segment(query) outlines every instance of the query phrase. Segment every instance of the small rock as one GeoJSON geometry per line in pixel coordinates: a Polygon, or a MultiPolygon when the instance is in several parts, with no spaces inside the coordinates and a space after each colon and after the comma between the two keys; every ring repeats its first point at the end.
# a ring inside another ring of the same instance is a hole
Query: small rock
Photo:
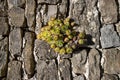
{"type": "Polygon", "coordinates": [[[53,59],[57,57],[57,54],[51,49],[50,49],[49,45],[45,42],[41,40],[35,40],[35,43],[34,52],[37,56],[38,59],[43,60],[48,60],[53,59]],[[50,50],[50,51],[49,52],[49,50],[50,50]]]}
{"type": "Polygon", "coordinates": [[[6,38],[0,41],[0,77],[6,76],[7,69],[8,55],[8,38],[6,36],[6,38]]]}
{"type": "Polygon", "coordinates": [[[39,5],[37,9],[37,14],[38,12],[39,16],[36,16],[38,20],[40,16],[41,19],[40,21],[44,24],[42,25],[44,25],[48,24],[47,23],[50,19],[52,17],[56,18],[57,14],[57,5],[39,5]]]}
{"type": "Polygon", "coordinates": [[[21,76],[22,71],[22,67],[21,62],[17,61],[11,61],[10,63],[9,61],[8,68],[7,79],[5,80],[22,80],[22,74],[21,76]]]}
{"type": "Polygon", "coordinates": [[[39,4],[44,4],[42,3],[49,4],[58,4],[56,3],[60,0],[37,0],[38,5],[39,4]]]}
{"type": "Polygon", "coordinates": [[[119,80],[117,76],[116,75],[108,74],[103,74],[103,78],[102,76],[101,80],[119,80]]]}
{"type": "Polygon", "coordinates": [[[0,17],[6,17],[7,15],[7,4],[6,0],[0,0],[0,17]]]}
{"type": "Polygon", "coordinates": [[[13,58],[19,56],[21,56],[22,46],[22,30],[20,28],[16,28],[10,32],[9,39],[9,50],[11,54],[11,55],[13,58]]]}
{"type": "Polygon", "coordinates": [[[6,18],[4,17],[0,17],[0,35],[7,35],[8,33],[9,26],[8,25],[6,21],[6,18]]]}
{"type": "Polygon", "coordinates": [[[101,15],[102,19],[101,17],[103,23],[108,24],[114,23],[117,22],[118,17],[117,6],[116,1],[114,0],[100,0],[99,3],[99,8],[101,15]]]}
{"type": "Polygon", "coordinates": [[[25,13],[24,9],[17,7],[12,7],[9,11],[8,16],[9,14],[9,22],[11,26],[19,27],[23,27],[24,21],[25,20],[24,15],[24,11],[25,13]]]}
{"type": "Polygon", "coordinates": [[[66,59],[61,59],[59,64],[58,67],[58,68],[60,72],[60,76],[62,79],[63,80],[71,80],[71,73],[70,69],[71,71],[70,67],[71,69],[70,62],[70,61],[66,59]]]}
{"type": "Polygon", "coordinates": [[[86,80],[84,76],[85,75],[81,75],[74,77],[73,80],[86,80]]]}
{"type": "Polygon", "coordinates": [[[117,32],[119,35],[120,37],[120,23],[119,21],[116,25],[116,28],[117,32]]]}
{"type": "Polygon", "coordinates": [[[27,19],[27,24],[29,28],[30,31],[34,31],[35,25],[35,9],[36,5],[35,0],[26,0],[25,14],[25,15],[27,19]]]}
{"type": "Polygon", "coordinates": [[[9,9],[11,9],[13,6],[18,7],[23,7],[25,3],[25,0],[7,0],[9,9]]]}
{"type": "Polygon", "coordinates": [[[59,13],[58,13],[60,18],[63,17],[61,18],[66,18],[67,17],[68,7],[68,0],[62,0],[62,1],[58,7],[59,7],[59,13]]]}
{"type": "Polygon", "coordinates": [[[79,73],[80,74],[85,72],[86,70],[85,69],[85,65],[87,58],[87,51],[85,50],[81,50],[83,51],[76,52],[71,59],[72,66],[74,74],[75,73],[79,73]]]}
{"type": "Polygon", "coordinates": [[[57,64],[56,66],[55,60],[46,61],[38,60],[37,67],[37,79],[35,80],[59,80],[58,77],[57,64]]]}
{"type": "Polygon", "coordinates": [[[105,57],[104,70],[105,73],[114,74],[120,73],[120,50],[113,48],[109,49],[107,49],[103,51],[103,53],[105,57]]]}
{"type": "Polygon", "coordinates": [[[34,34],[31,32],[26,32],[25,35],[25,42],[26,40],[25,46],[23,50],[23,51],[24,65],[26,73],[27,73],[29,78],[33,76],[35,67],[35,62],[33,52],[34,47],[33,49],[34,45],[34,34]]]}
{"type": "Polygon", "coordinates": [[[89,67],[89,75],[88,76],[89,80],[100,80],[100,56],[99,52],[95,49],[91,49],[89,53],[88,59],[89,67]]]}
{"type": "Polygon", "coordinates": [[[120,37],[119,37],[114,29],[114,26],[112,25],[105,25],[101,28],[100,32],[101,30],[101,44],[102,48],[104,48],[115,47],[120,46],[120,37]]]}

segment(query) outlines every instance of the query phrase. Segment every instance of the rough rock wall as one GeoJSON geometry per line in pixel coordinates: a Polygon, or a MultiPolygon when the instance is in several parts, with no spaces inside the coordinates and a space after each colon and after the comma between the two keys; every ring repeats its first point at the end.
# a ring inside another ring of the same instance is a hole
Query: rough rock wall
{"type": "Polygon", "coordinates": [[[120,0],[0,0],[0,80],[120,80],[120,0]],[[62,18],[69,17],[75,20],[78,25],[75,29],[79,31],[85,30],[87,34],[88,41],[88,45],[73,52],[73,54],[59,56],[43,41],[36,39],[36,35],[41,31],[39,29],[46,24],[50,17],[62,18]]]}

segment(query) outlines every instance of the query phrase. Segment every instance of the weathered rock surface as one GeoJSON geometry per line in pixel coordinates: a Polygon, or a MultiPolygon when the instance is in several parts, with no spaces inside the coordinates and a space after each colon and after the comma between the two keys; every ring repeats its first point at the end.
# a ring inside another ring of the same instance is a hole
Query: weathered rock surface
{"type": "Polygon", "coordinates": [[[9,39],[9,49],[10,53],[13,58],[19,56],[21,56],[22,46],[22,30],[20,28],[16,28],[10,32],[9,39]]]}
{"type": "Polygon", "coordinates": [[[25,3],[25,0],[7,0],[9,9],[10,9],[15,6],[16,7],[23,7],[25,3]]]}
{"type": "Polygon", "coordinates": [[[5,80],[22,80],[22,73],[21,75],[22,71],[22,67],[21,62],[17,61],[11,61],[10,63],[9,61],[8,68],[7,79],[5,80]]]}
{"type": "Polygon", "coordinates": [[[82,75],[81,75],[74,77],[73,80],[86,80],[84,76],[82,75]]]}
{"type": "Polygon", "coordinates": [[[34,40],[35,36],[34,38],[34,33],[30,32],[26,32],[25,34],[25,38],[24,36],[26,42],[25,43],[24,49],[23,50],[24,64],[25,70],[29,77],[29,78],[33,76],[35,67],[35,62],[33,53],[34,45],[34,40]]]}
{"type": "Polygon", "coordinates": [[[8,38],[6,36],[6,38],[0,41],[0,77],[6,76],[7,71],[7,67],[8,57],[8,38]]]}
{"type": "Polygon", "coordinates": [[[119,80],[117,76],[116,75],[108,74],[103,74],[103,76],[101,80],[119,80]]]}
{"type": "Polygon", "coordinates": [[[100,80],[100,56],[99,52],[95,49],[91,49],[89,53],[88,59],[89,67],[89,75],[88,76],[89,80],[100,80]]]}
{"type": "Polygon", "coordinates": [[[39,40],[35,40],[35,43],[34,52],[37,56],[38,59],[43,60],[49,60],[57,57],[57,55],[52,49],[51,50],[49,46],[46,42],[39,40]]]}
{"type": "Polygon", "coordinates": [[[120,37],[119,37],[114,29],[114,27],[111,23],[111,25],[105,25],[101,28],[100,32],[101,30],[101,44],[102,48],[104,48],[115,47],[120,46],[120,37]]]}
{"type": "Polygon", "coordinates": [[[59,72],[60,70],[60,75],[61,79],[66,80],[71,80],[71,73],[70,69],[71,71],[70,61],[66,59],[61,59],[59,65],[58,66],[59,72]]]}
{"type": "Polygon", "coordinates": [[[72,67],[74,73],[76,73],[80,74],[85,72],[86,70],[85,69],[85,65],[87,58],[87,51],[85,50],[81,50],[83,51],[76,52],[71,59],[72,67]]]}
{"type": "Polygon", "coordinates": [[[35,0],[26,0],[25,14],[25,15],[27,19],[27,24],[29,28],[29,30],[34,31],[35,25],[35,9],[36,5],[35,0]]]}
{"type": "Polygon", "coordinates": [[[0,17],[6,17],[7,15],[7,4],[6,0],[0,0],[0,17]]]}
{"type": "Polygon", "coordinates": [[[9,14],[9,22],[11,26],[19,27],[23,27],[24,21],[25,20],[24,15],[24,11],[25,13],[24,9],[17,7],[12,7],[9,11],[8,16],[9,14]]]}
{"type": "Polygon", "coordinates": [[[38,5],[39,3],[42,4],[40,3],[44,4],[42,3],[49,4],[58,4],[56,3],[60,0],[37,0],[38,5]]]}
{"type": "Polygon", "coordinates": [[[116,30],[120,37],[120,23],[119,21],[116,25],[116,30]]]}
{"type": "Polygon", "coordinates": [[[103,53],[105,57],[104,71],[105,73],[114,74],[120,73],[120,67],[119,69],[120,65],[120,57],[119,59],[120,55],[120,50],[118,50],[114,48],[112,49],[107,49],[103,51],[103,53]]]}
{"type": "Polygon", "coordinates": [[[8,33],[9,26],[8,25],[6,21],[6,18],[4,17],[0,17],[0,35],[7,35],[8,33]]]}
{"type": "Polygon", "coordinates": [[[88,34],[87,38],[89,38],[87,45],[90,45],[90,47],[96,47],[98,46],[99,48],[99,29],[100,25],[99,18],[99,13],[96,6],[96,0],[95,0],[91,2],[90,0],[86,0],[85,2],[85,0],[81,0],[77,1],[73,0],[71,3],[70,15],[71,19],[72,17],[78,25],[77,27],[76,25],[76,30],[80,32],[84,30],[86,30],[84,31],[88,34]]]}
{"type": "Polygon", "coordinates": [[[37,80],[59,80],[58,77],[57,64],[56,66],[55,60],[47,61],[38,60],[37,67],[37,80]]]}
{"type": "Polygon", "coordinates": [[[66,18],[68,14],[68,0],[62,0],[60,4],[61,5],[57,7],[59,8],[59,14],[58,12],[59,18],[66,18]]]}
{"type": "Polygon", "coordinates": [[[108,24],[114,23],[117,22],[118,17],[117,6],[116,1],[114,0],[100,0],[99,3],[99,8],[101,15],[101,19],[103,23],[108,24]]]}

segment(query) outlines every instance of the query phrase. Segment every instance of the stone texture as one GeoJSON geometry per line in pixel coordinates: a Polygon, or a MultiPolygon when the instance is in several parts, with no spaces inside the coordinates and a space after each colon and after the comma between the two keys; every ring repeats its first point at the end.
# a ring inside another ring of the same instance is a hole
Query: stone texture
{"type": "Polygon", "coordinates": [[[6,76],[7,71],[7,67],[8,57],[8,38],[6,36],[6,38],[0,41],[0,77],[6,76]]]}
{"type": "Polygon", "coordinates": [[[38,5],[40,3],[41,4],[45,3],[46,4],[58,4],[56,3],[60,0],[37,0],[38,5]]]}
{"type": "Polygon", "coordinates": [[[120,46],[120,37],[119,37],[114,29],[114,27],[111,23],[111,25],[105,25],[101,28],[100,32],[101,30],[101,44],[102,48],[104,48],[115,47],[120,46]]]}
{"type": "Polygon", "coordinates": [[[83,51],[76,52],[71,59],[72,67],[74,73],[76,73],[80,74],[85,72],[86,70],[85,69],[85,65],[87,58],[87,51],[85,50],[81,50],[83,51]]]}
{"type": "Polygon", "coordinates": [[[35,9],[36,5],[35,0],[26,0],[25,14],[27,20],[27,24],[29,28],[29,30],[34,31],[35,25],[35,9]]]}
{"type": "Polygon", "coordinates": [[[71,80],[71,73],[70,69],[71,71],[70,61],[66,59],[61,59],[59,65],[58,66],[58,70],[59,68],[61,80],[71,80]]]}
{"type": "MultiPolygon", "coordinates": [[[[117,22],[118,17],[117,6],[116,1],[114,0],[100,0],[99,3],[99,8],[101,15],[101,19],[103,23],[108,24],[114,23],[117,22]]],[[[120,0],[118,0],[118,1],[119,1],[120,0]]]]}
{"type": "Polygon", "coordinates": [[[120,50],[118,50],[114,48],[110,49],[107,49],[103,51],[103,53],[105,57],[104,70],[105,73],[114,74],[120,73],[120,57],[119,59],[120,55],[120,50]]]}
{"type": "Polygon", "coordinates": [[[103,76],[101,80],[119,80],[117,76],[116,75],[108,74],[103,74],[103,76]]]}
{"type": "Polygon", "coordinates": [[[89,74],[88,72],[89,75],[88,76],[89,80],[100,80],[100,56],[99,52],[95,49],[91,49],[89,53],[88,59],[89,67],[89,74]]]}
{"type": "Polygon", "coordinates": [[[5,80],[22,80],[22,75],[21,74],[22,70],[20,69],[22,69],[21,62],[17,61],[11,61],[10,63],[9,61],[8,68],[7,79],[5,80]]]}
{"type": "Polygon", "coordinates": [[[0,17],[6,17],[7,15],[7,4],[6,0],[0,0],[0,17]]]}
{"type": "Polygon", "coordinates": [[[29,77],[29,78],[33,76],[35,67],[35,62],[33,53],[34,45],[34,40],[35,36],[34,38],[34,33],[30,32],[26,32],[25,34],[25,38],[24,36],[26,42],[25,43],[24,49],[23,50],[24,64],[25,70],[29,77]]]}
{"type": "Polygon", "coordinates": [[[79,1],[75,0],[72,0],[71,3],[70,9],[70,13],[69,14],[72,19],[73,17],[73,20],[79,25],[75,27],[76,30],[80,32],[84,30],[85,30],[85,31],[87,34],[87,38],[89,38],[88,43],[87,41],[87,46],[91,47],[94,48],[92,47],[96,47],[98,46],[99,48],[99,29],[100,25],[99,18],[99,12],[98,12],[96,4],[97,4],[96,1],[98,0],[92,0],[94,1],[88,0],[77,0],[79,1]]]}
{"type": "Polygon", "coordinates": [[[25,20],[24,15],[24,11],[25,13],[24,9],[17,7],[12,7],[9,11],[8,16],[9,14],[9,22],[11,26],[19,27],[23,27],[24,21],[25,20]]]}
{"type": "Polygon", "coordinates": [[[37,80],[59,80],[58,77],[57,64],[56,66],[55,60],[47,61],[38,60],[37,67],[37,80]]]}
{"type": "Polygon", "coordinates": [[[58,7],[59,9],[59,13],[58,14],[59,18],[66,18],[68,14],[68,0],[61,0],[61,4],[60,2],[58,7]]]}
{"type": "Polygon", "coordinates": [[[4,17],[0,17],[0,35],[7,35],[8,33],[9,26],[8,25],[6,21],[6,18],[4,17]]]}
{"type": "Polygon", "coordinates": [[[22,30],[20,28],[16,28],[10,32],[9,39],[9,49],[10,53],[13,58],[19,56],[21,56],[22,46],[22,30]]]}
{"type": "Polygon", "coordinates": [[[55,5],[40,5],[38,9],[40,13],[40,15],[42,19],[43,24],[46,25],[48,21],[49,21],[51,17],[55,17],[56,19],[57,13],[57,6],[55,5]]]}
{"type": "Polygon", "coordinates": [[[35,43],[34,52],[36,55],[38,59],[43,60],[49,60],[57,57],[57,55],[52,49],[51,50],[49,46],[46,42],[39,40],[35,40],[35,43]]]}
{"type": "Polygon", "coordinates": [[[118,24],[114,24],[116,25],[116,30],[120,37],[120,22],[116,23],[118,24]]]}
{"type": "Polygon", "coordinates": [[[15,6],[16,7],[23,7],[25,3],[25,0],[7,0],[9,9],[10,9],[15,6]]]}
{"type": "Polygon", "coordinates": [[[81,75],[74,77],[73,80],[86,80],[84,76],[85,75],[81,75]]]}

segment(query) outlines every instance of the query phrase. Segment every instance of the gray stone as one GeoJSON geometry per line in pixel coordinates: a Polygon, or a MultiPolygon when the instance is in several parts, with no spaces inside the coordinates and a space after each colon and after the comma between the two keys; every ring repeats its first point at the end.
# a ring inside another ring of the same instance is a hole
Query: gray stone
{"type": "Polygon", "coordinates": [[[24,21],[25,20],[24,15],[24,11],[25,13],[24,9],[17,7],[12,7],[9,11],[8,16],[9,14],[9,22],[11,26],[19,27],[23,27],[24,21]]]}
{"type": "Polygon", "coordinates": [[[98,46],[99,48],[98,44],[99,46],[99,29],[100,25],[99,20],[99,13],[97,9],[96,2],[98,0],[94,0],[91,2],[90,0],[86,0],[85,2],[85,0],[81,0],[77,1],[78,0],[72,0],[71,3],[70,10],[70,14],[69,14],[72,19],[73,17],[73,19],[78,25],[79,26],[75,26],[75,29],[80,32],[84,31],[84,29],[87,35],[88,33],[87,38],[89,38],[87,44],[88,46],[93,48],[98,46]]]}
{"type": "Polygon", "coordinates": [[[86,80],[84,76],[85,75],[81,75],[74,77],[73,80],[86,80]]]}
{"type": "Polygon", "coordinates": [[[25,70],[28,75],[29,78],[33,76],[35,67],[35,62],[33,52],[34,47],[33,49],[34,43],[34,37],[35,39],[34,33],[30,32],[26,32],[25,35],[25,42],[26,40],[25,45],[23,50],[23,54],[24,64],[25,70]]]}
{"type": "Polygon", "coordinates": [[[29,30],[34,31],[35,25],[35,9],[36,5],[35,0],[26,0],[25,14],[27,20],[27,24],[29,28],[29,30]]]}
{"type": "Polygon", "coordinates": [[[95,49],[91,49],[89,53],[88,59],[89,67],[89,74],[88,72],[89,75],[88,76],[89,80],[100,80],[100,56],[99,52],[95,49]]]}
{"type": "Polygon", "coordinates": [[[14,6],[19,7],[23,7],[25,3],[25,0],[7,0],[9,9],[10,9],[14,6]]]}
{"type": "Polygon", "coordinates": [[[66,18],[68,14],[68,0],[62,0],[58,7],[59,9],[59,13],[58,14],[60,18],[66,18]]]}
{"type": "Polygon", "coordinates": [[[85,65],[87,58],[87,51],[85,50],[81,50],[83,51],[76,52],[71,59],[72,67],[74,73],[76,73],[80,74],[85,72],[86,70],[85,69],[85,65]]]}
{"type": "Polygon", "coordinates": [[[50,49],[49,45],[45,42],[41,40],[35,40],[35,43],[34,52],[36,55],[38,59],[43,60],[48,60],[53,59],[57,57],[57,54],[51,49],[50,49]]]}
{"type": "Polygon", "coordinates": [[[119,80],[117,76],[116,75],[108,74],[103,74],[103,78],[102,76],[101,80],[119,80]]]}
{"type": "Polygon", "coordinates": [[[101,18],[102,22],[106,24],[113,23],[117,22],[118,17],[117,6],[116,1],[114,0],[100,0],[99,3],[99,9],[101,14],[101,18]]]}
{"type": "Polygon", "coordinates": [[[37,67],[37,80],[59,80],[58,77],[57,64],[56,66],[55,60],[46,61],[38,60],[37,67]]]}
{"type": "Polygon", "coordinates": [[[114,24],[116,25],[116,30],[120,37],[120,22],[116,23],[118,24],[114,24]]]}
{"type": "Polygon", "coordinates": [[[111,25],[105,25],[101,28],[100,32],[101,30],[101,44],[102,48],[104,48],[115,47],[120,46],[120,37],[119,37],[114,29],[114,27],[111,23],[111,25]]]}
{"type": "Polygon", "coordinates": [[[61,59],[59,64],[58,67],[58,68],[60,72],[60,76],[62,79],[60,80],[71,80],[71,73],[70,69],[71,71],[70,61],[66,59],[61,59]]]}
{"type": "Polygon", "coordinates": [[[5,80],[22,80],[22,73],[21,75],[22,71],[22,67],[21,62],[17,61],[11,61],[10,63],[9,61],[8,68],[7,79],[5,80]]]}
{"type": "Polygon", "coordinates": [[[42,19],[43,24],[46,25],[48,21],[49,21],[51,17],[55,17],[56,19],[57,13],[57,5],[40,5],[38,9],[38,12],[40,12],[40,16],[42,19]]]}
{"type": "Polygon", "coordinates": [[[0,35],[7,35],[8,31],[9,28],[7,23],[0,23],[0,35]]]}
{"type": "Polygon", "coordinates": [[[60,0],[37,0],[38,5],[40,3],[41,4],[45,3],[46,4],[58,4],[56,3],[60,0]]]}
{"type": "Polygon", "coordinates": [[[114,49],[116,48],[110,48],[112,49],[107,49],[103,51],[104,56],[105,58],[104,67],[104,71],[105,73],[114,74],[120,73],[120,50],[114,49]]]}
{"type": "Polygon", "coordinates": [[[6,36],[6,38],[0,41],[0,77],[6,76],[7,69],[8,55],[8,38],[6,36]]]}
{"type": "Polygon", "coordinates": [[[7,15],[7,4],[6,0],[1,0],[0,3],[0,17],[6,17],[7,15]]]}
{"type": "Polygon", "coordinates": [[[19,56],[21,56],[22,46],[22,30],[20,28],[16,28],[10,32],[9,39],[9,49],[10,53],[13,58],[19,56]]]}

